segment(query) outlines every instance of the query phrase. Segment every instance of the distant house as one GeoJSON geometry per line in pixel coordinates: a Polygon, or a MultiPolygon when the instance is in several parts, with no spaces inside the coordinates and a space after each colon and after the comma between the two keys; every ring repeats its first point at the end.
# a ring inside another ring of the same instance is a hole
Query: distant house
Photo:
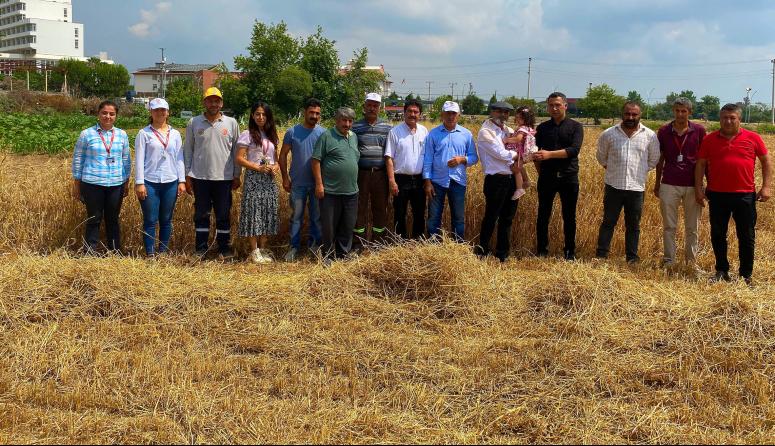
{"type": "MultiPolygon", "coordinates": [[[[165,88],[171,82],[176,79],[183,78],[193,78],[203,91],[211,87],[216,85],[218,77],[217,64],[175,64],[171,63],[164,65],[165,76],[162,75],[162,63],[158,62],[155,66],[137,70],[133,73],[135,82],[136,97],[157,97],[161,92],[162,79],[164,79],[165,88]]],[[[232,72],[231,75],[239,77],[243,74],[239,72],[232,72]]]]}
{"type": "MultiPolygon", "coordinates": [[[[387,97],[391,94],[393,90],[392,88],[393,82],[388,80],[389,74],[385,72],[384,65],[377,66],[367,66],[363,67],[363,71],[375,71],[380,73],[385,77],[380,87],[380,91],[378,91],[383,97],[387,97]]],[[[339,69],[339,74],[343,75],[353,69],[353,65],[354,61],[350,60],[347,65],[341,66],[339,69]]]]}

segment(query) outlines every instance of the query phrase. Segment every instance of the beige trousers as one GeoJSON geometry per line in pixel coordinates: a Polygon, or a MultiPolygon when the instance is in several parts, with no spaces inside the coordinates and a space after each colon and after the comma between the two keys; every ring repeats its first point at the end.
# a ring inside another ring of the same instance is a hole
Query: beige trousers
{"type": "Polygon", "coordinates": [[[676,259],[676,230],[678,222],[678,207],[683,204],[684,211],[685,243],[685,263],[695,265],[699,248],[698,241],[698,226],[702,211],[702,207],[698,205],[695,199],[695,187],[685,187],[661,184],[659,192],[660,206],[663,222],[664,262],[669,263],[674,263],[676,259]]]}

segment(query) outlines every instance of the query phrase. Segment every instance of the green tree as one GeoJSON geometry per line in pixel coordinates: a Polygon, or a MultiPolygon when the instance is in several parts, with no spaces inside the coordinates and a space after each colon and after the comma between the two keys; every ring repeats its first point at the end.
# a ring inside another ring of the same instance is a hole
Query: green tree
{"type": "Polygon", "coordinates": [[[117,64],[108,64],[103,62],[98,59],[92,58],[89,63],[94,71],[94,78],[93,89],[88,96],[105,97],[116,97],[123,96],[130,88],[130,75],[127,69],[123,65],[117,64]]]}
{"type": "Polygon", "coordinates": [[[524,98],[518,98],[514,96],[510,96],[505,98],[504,97],[504,101],[512,105],[515,109],[522,106],[526,106],[530,108],[537,116],[539,112],[537,103],[534,99],[524,98]]]}
{"type": "Polygon", "coordinates": [[[370,71],[364,70],[368,57],[368,49],[364,47],[358,50],[354,51],[352,60],[350,64],[351,68],[346,71],[344,75],[340,76],[338,84],[336,105],[337,107],[346,106],[354,108],[358,114],[361,112],[366,92],[377,91],[381,82],[384,81],[384,74],[376,71],[370,71]]]}
{"type": "Polygon", "coordinates": [[[274,100],[275,108],[286,118],[292,117],[298,114],[302,107],[304,100],[312,94],[313,88],[312,76],[305,70],[297,66],[289,66],[279,73],[274,86],[275,92],[274,100]]]}
{"type": "Polygon", "coordinates": [[[702,97],[695,107],[696,111],[696,115],[701,118],[714,121],[719,119],[720,103],[720,99],[715,96],[707,95],[702,97]]]}
{"type": "Polygon", "coordinates": [[[479,98],[474,92],[470,92],[463,100],[461,104],[462,112],[468,115],[479,115],[484,114],[485,110],[484,105],[481,98],[479,98]]]}
{"type": "Polygon", "coordinates": [[[629,91],[626,100],[630,102],[636,102],[645,112],[645,102],[640,94],[636,91],[632,90],[633,91],[629,91]]]}
{"type": "Polygon", "coordinates": [[[621,115],[621,108],[625,101],[624,97],[616,94],[615,90],[606,84],[603,84],[591,87],[588,91],[586,97],[579,100],[579,109],[583,110],[586,116],[590,116],[594,118],[595,123],[599,124],[601,118],[612,118],[621,115]]]}
{"type": "Polygon", "coordinates": [[[247,88],[247,102],[250,103],[275,97],[275,88],[276,76],[289,66],[298,64],[300,61],[301,49],[298,41],[289,35],[285,22],[268,25],[255,21],[249,46],[247,48],[249,56],[237,56],[234,60],[235,67],[245,73],[242,82],[247,88]]]}
{"type": "Polygon", "coordinates": [[[443,95],[436,98],[433,103],[432,108],[429,113],[430,119],[436,119],[440,116],[442,109],[443,104],[447,101],[452,101],[453,97],[450,95],[443,95]]]}
{"type": "Polygon", "coordinates": [[[490,99],[488,103],[488,104],[492,104],[496,102],[498,102],[497,97],[497,96],[494,92],[490,99]]]}
{"type": "Polygon", "coordinates": [[[312,75],[312,96],[322,101],[322,114],[329,116],[333,115],[335,108],[334,100],[337,83],[340,62],[338,53],[335,46],[335,42],[324,37],[322,28],[318,26],[315,34],[308,36],[305,42],[300,49],[301,59],[298,65],[312,75]]]}
{"type": "Polygon", "coordinates": [[[415,99],[415,97],[411,91],[405,98],[405,101],[411,100],[415,99]]]}
{"type": "Polygon", "coordinates": [[[175,79],[168,84],[166,88],[166,98],[170,106],[170,116],[178,116],[182,110],[192,111],[195,115],[199,114],[203,111],[202,94],[201,88],[196,83],[193,78],[185,77],[175,79]]]}
{"type": "Polygon", "coordinates": [[[123,96],[130,88],[130,76],[128,70],[121,64],[108,64],[96,58],[91,58],[86,62],[69,59],[61,60],[57,66],[57,72],[67,76],[68,91],[75,96],[86,97],[114,97],[123,96]]]}

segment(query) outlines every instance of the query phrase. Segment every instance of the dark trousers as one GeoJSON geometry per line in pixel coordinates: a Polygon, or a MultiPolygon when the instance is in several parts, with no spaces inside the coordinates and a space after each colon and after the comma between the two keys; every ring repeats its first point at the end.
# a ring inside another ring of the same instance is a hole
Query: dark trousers
{"type": "Polygon", "coordinates": [[[353,231],[356,222],[358,210],[358,194],[348,195],[340,195],[326,194],[320,202],[320,218],[322,233],[323,255],[328,258],[341,258],[347,255],[351,251],[353,239],[353,231]]]}
{"type": "Polygon", "coordinates": [[[121,248],[119,216],[123,198],[124,186],[102,186],[81,182],[80,189],[81,200],[85,204],[87,212],[87,219],[85,224],[84,247],[86,251],[98,249],[100,224],[104,218],[107,243],[107,249],[118,252],[121,248]]]}
{"type": "Polygon", "coordinates": [[[538,201],[537,226],[536,230],[537,236],[536,254],[541,255],[547,255],[549,251],[549,226],[555,196],[559,193],[561,204],[564,234],[564,253],[566,257],[575,255],[576,245],[576,211],[579,193],[579,186],[578,181],[571,181],[567,179],[561,179],[544,176],[539,176],[537,185],[538,201]]]}
{"type": "Polygon", "coordinates": [[[599,232],[597,252],[596,256],[606,258],[609,253],[614,230],[623,207],[625,219],[625,245],[627,261],[639,261],[638,250],[641,218],[645,192],[620,190],[606,184],[604,198],[604,216],[599,232]]]}
{"type": "Polygon", "coordinates": [[[516,187],[513,175],[486,175],[484,182],[485,210],[481,225],[479,244],[479,250],[481,254],[488,254],[490,250],[490,240],[497,224],[497,238],[495,256],[504,261],[508,257],[510,248],[510,235],[513,221],[517,209],[518,201],[511,199],[516,187]]]}
{"type": "Polygon", "coordinates": [[[394,229],[395,233],[404,238],[410,238],[406,221],[409,204],[411,204],[413,222],[411,238],[417,239],[424,235],[425,229],[426,198],[424,188],[424,182],[421,174],[413,175],[395,174],[395,180],[398,186],[398,195],[393,198],[394,214],[394,229]]]}
{"type": "Polygon", "coordinates": [[[354,230],[356,237],[355,243],[359,246],[363,240],[367,240],[367,226],[371,214],[372,232],[372,240],[377,242],[384,236],[387,225],[387,218],[388,186],[386,169],[384,167],[379,169],[359,169],[358,178],[358,186],[359,190],[358,203],[357,218],[354,230]]]}
{"type": "Polygon", "coordinates": [[[728,272],[730,267],[728,260],[728,248],[727,235],[730,216],[734,218],[739,245],[739,275],[746,278],[750,278],[753,272],[755,244],[755,228],[757,217],[755,193],[723,193],[708,191],[706,193],[709,203],[709,207],[711,238],[714,253],[716,260],[715,271],[728,272]]]}
{"type": "Polygon", "coordinates": [[[216,228],[216,238],[220,252],[227,252],[230,247],[230,216],[232,204],[232,180],[223,181],[194,179],[194,194],[195,200],[194,223],[196,231],[196,251],[207,251],[210,231],[210,216],[211,210],[215,210],[216,228]]]}

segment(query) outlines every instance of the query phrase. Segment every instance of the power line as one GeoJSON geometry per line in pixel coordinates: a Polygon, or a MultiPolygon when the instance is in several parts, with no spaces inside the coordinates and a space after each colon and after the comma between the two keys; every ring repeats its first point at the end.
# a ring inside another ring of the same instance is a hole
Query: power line
{"type": "Polygon", "coordinates": [[[715,66],[732,65],[749,64],[765,62],[770,62],[770,59],[760,59],[743,61],[723,62],[688,63],[653,64],[643,63],[616,63],[598,62],[580,61],[540,58],[534,58],[534,60],[539,60],[547,62],[580,65],[614,66],[627,67],[685,67],[689,66],[694,67],[715,66]]]}
{"type": "Polygon", "coordinates": [[[525,61],[529,60],[526,56],[525,58],[514,59],[498,61],[477,63],[471,64],[450,65],[444,66],[419,66],[415,65],[411,66],[397,66],[391,67],[391,69],[410,70],[424,70],[441,69],[460,68],[504,64],[525,61]]]}

